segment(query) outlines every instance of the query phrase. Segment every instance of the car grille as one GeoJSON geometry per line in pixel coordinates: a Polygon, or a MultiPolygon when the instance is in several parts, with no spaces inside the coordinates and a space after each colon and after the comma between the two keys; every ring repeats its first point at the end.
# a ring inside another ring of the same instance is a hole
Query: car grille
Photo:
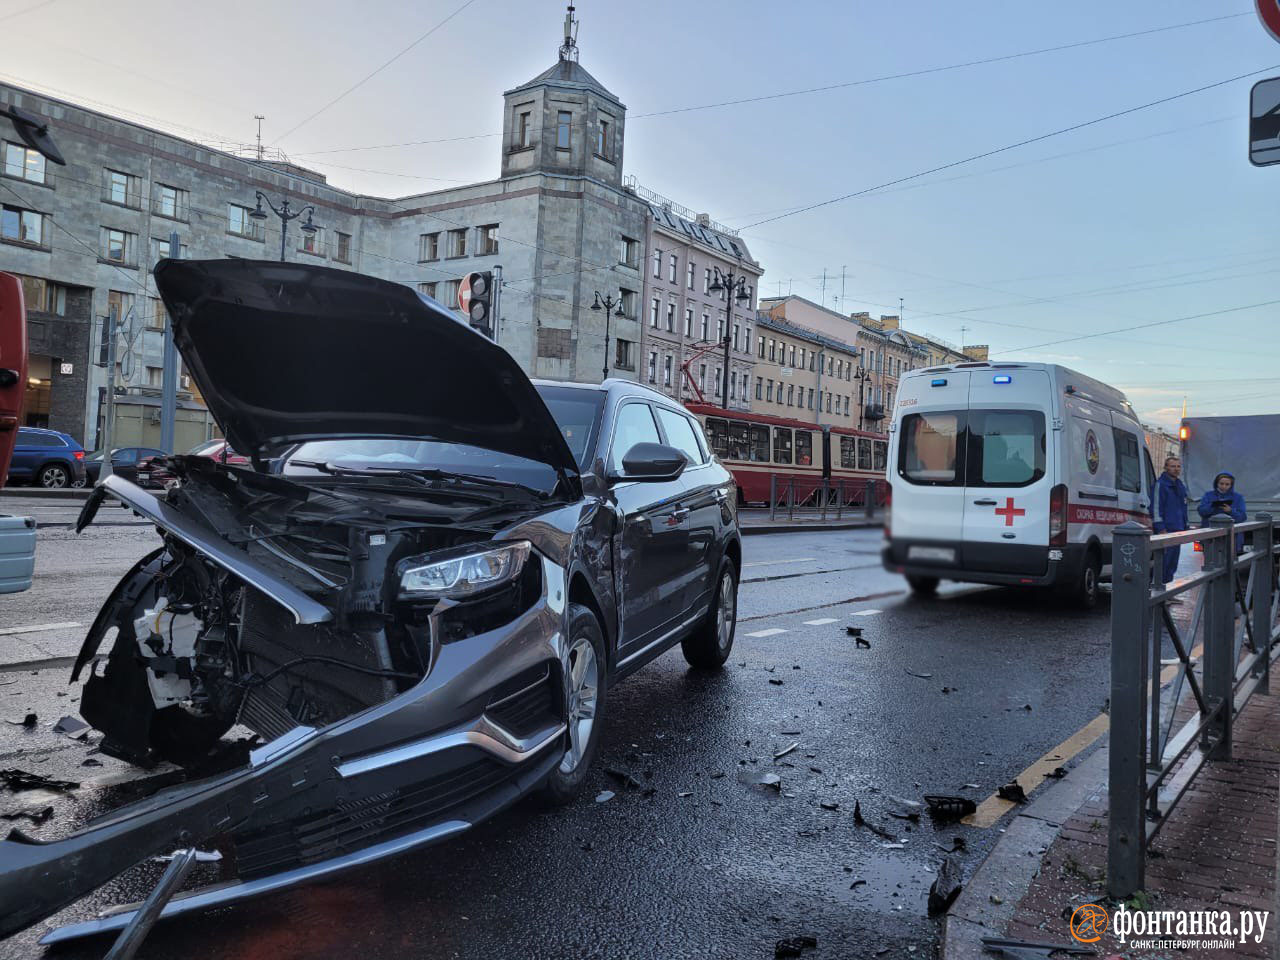
{"type": "Polygon", "coordinates": [[[516,737],[526,737],[555,723],[560,719],[562,695],[550,662],[544,662],[517,675],[496,688],[491,695],[485,713],[491,720],[516,737]]]}
{"type": "Polygon", "coordinates": [[[337,857],[420,830],[444,818],[448,811],[498,786],[519,774],[520,768],[506,766],[486,757],[441,775],[365,797],[339,800],[332,809],[276,823],[264,828],[234,835],[238,876],[244,881],[337,857]]]}

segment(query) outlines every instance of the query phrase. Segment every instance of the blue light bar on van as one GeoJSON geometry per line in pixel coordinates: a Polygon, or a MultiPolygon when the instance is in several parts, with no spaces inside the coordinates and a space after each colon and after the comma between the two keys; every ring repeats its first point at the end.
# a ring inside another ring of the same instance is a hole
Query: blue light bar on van
{"type": "Polygon", "coordinates": [[[1012,379],[1011,375],[997,375],[993,377],[993,384],[1007,384],[1011,383],[1012,379]]]}
{"type": "Polygon", "coordinates": [[[931,386],[934,387],[945,386],[948,382],[946,378],[934,378],[931,382],[931,386]]]}

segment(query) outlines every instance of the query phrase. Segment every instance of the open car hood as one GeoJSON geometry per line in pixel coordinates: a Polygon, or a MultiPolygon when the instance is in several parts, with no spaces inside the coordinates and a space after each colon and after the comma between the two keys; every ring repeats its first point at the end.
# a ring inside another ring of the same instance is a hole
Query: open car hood
{"type": "Polygon", "coordinates": [[[573,456],[547,407],[524,372],[505,350],[406,286],[345,271],[315,266],[239,259],[205,260],[163,260],[155,268],[156,286],[171,316],[175,341],[187,368],[233,448],[258,460],[307,440],[359,437],[424,438],[473,445],[545,463],[566,474],[578,473],[573,456]]]}

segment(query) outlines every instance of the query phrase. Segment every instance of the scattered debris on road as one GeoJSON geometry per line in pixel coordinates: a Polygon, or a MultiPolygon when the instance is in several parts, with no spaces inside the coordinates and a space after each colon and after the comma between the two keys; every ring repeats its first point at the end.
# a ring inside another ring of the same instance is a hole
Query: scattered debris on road
{"type": "Polygon", "coordinates": [[[997,792],[998,797],[1016,803],[1025,803],[1027,799],[1024,788],[1015,780],[999,788],[997,792]]]}
{"type": "Polygon", "coordinates": [[[770,678],[769,681],[770,684],[779,686],[783,685],[783,680],[778,678],[770,678]]]}
{"type": "Polygon", "coordinates": [[[855,826],[861,827],[865,827],[882,838],[888,840],[896,840],[896,836],[873,823],[865,819],[861,810],[860,801],[855,801],[854,813],[853,815],[855,826]]]}
{"type": "Polygon", "coordinates": [[[798,741],[792,743],[780,751],[774,754],[773,759],[776,761],[786,756],[796,750],[799,745],[798,741]]]}
{"type": "Polygon", "coordinates": [[[37,714],[33,712],[29,712],[20,720],[7,720],[6,722],[15,726],[20,726],[28,730],[34,729],[38,720],[37,714]]]}
{"type": "Polygon", "coordinates": [[[937,821],[942,822],[957,820],[976,812],[976,804],[972,799],[959,796],[925,795],[924,800],[928,807],[931,817],[937,821]]]}
{"type": "Polygon", "coordinates": [[[805,949],[817,949],[817,940],[814,936],[802,935],[779,939],[775,946],[775,958],[789,958],[800,957],[805,949]]]}
{"type": "Polygon", "coordinates": [[[1068,955],[1081,956],[1093,956],[1095,951],[1072,944],[1060,944],[989,937],[983,937],[982,942],[985,950],[995,955],[1007,957],[1011,960],[1036,960],[1040,958],[1047,960],[1053,952],[1061,952],[1068,955]]]}
{"type": "Polygon", "coordinates": [[[615,768],[605,768],[604,773],[614,780],[623,788],[627,790],[642,789],[642,784],[633,775],[626,771],[615,768]]]}
{"type": "Polygon", "coordinates": [[[868,881],[864,879],[860,878],[855,878],[852,882],[849,889],[855,889],[859,886],[866,885],[868,881]]]}
{"type": "Polygon", "coordinates": [[[35,825],[43,824],[52,817],[54,811],[53,806],[41,800],[0,811],[0,819],[11,821],[21,818],[25,818],[35,825]]]}
{"type": "Polygon", "coordinates": [[[906,673],[911,676],[922,679],[931,679],[934,675],[930,673],[920,673],[904,668],[906,673]]]}
{"type": "Polygon", "coordinates": [[[604,790],[596,795],[595,802],[598,803],[603,803],[607,802],[615,797],[615,793],[610,790],[604,790]]]}
{"type": "Polygon", "coordinates": [[[930,916],[945,912],[962,890],[961,869],[957,861],[952,856],[946,856],[943,860],[935,880],[929,889],[928,912],[930,916]]]}
{"type": "Polygon", "coordinates": [[[14,792],[33,789],[44,789],[56,791],[66,791],[80,788],[80,783],[59,780],[17,769],[0,770],[0,781],[10,790],[14,792]]]}
{"type": "Polygon", "coordinates": [[[821,809],[829,811],[837,811],[840,806],[838,802],[822,800],[819,805],[820,805],[821,809]]]}
{"type": "Polygon", "coordinates": [[[1065,767],[1059,766],[1052,771],[1045,773],[1043,776],[1047,778],[1058,779],[1064,779],[1067,775],[1067,771],[1065,767]]]}
{"type": "Polygon", "coordinates": [[[897,808],[888,811],[891,816],[900,819],[910,820],[914,822],[919,820],[922,807],[921,803],[903,798],[889,795],[887,799],[897,808]]]}
{"type": "Polygon", "coordinates": [[[63,716],[53,728],[53,732],[75,740],[82,740],[87,736],[91,729],[90,725],[77,717],[63,716]]]}

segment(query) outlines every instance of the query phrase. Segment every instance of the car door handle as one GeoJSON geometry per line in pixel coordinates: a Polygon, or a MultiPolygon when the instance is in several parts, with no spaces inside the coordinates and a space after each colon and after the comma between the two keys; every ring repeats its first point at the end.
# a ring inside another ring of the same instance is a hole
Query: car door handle
{"type": "Polygon", "coordinates": [[[997,500],[987,499],[983,499],[981,500],[975,500],[973,505],[986,506],[997,506],[997,500]]]}
{"type": "Polygon", "coordinates": [[[688,517],[690,511],[686,508],[681,508],[674,511],[671,516],[678,521],[682,521],[688,517]]]}

